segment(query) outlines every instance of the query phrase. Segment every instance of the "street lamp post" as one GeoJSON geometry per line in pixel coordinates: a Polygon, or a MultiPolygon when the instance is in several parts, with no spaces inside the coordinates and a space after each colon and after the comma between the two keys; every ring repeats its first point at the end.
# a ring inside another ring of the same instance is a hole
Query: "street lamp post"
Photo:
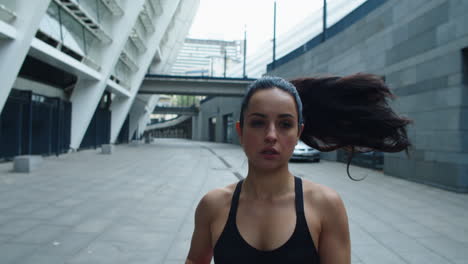
{"type": "Polygon", "coordinates": [[[247,36],[246,25],[244,28],[244,41],[243,58],[243,78],[247,78],[246,71],[246,56],[247,40],[247,36]]]}
{"type": "Polygon", "coordinates": [[[226,78],[227,62],[227,50],[225,46],[224,48],[224,69],[223,74],[224,78],[226,78]]]}
{"type": "Polygon", "coordinates": [[[272,62],[273,69],[275,68],[276,54],[276,1],[274,1],[274,10],[273,27],[273,64],[272,62]]]}
{"type": "Polygon", "coordinates": [[[323,43],[327,38],[327,6],[327,1],[325,0],[323,0],[323,26],[322,39],[323,43]]]}

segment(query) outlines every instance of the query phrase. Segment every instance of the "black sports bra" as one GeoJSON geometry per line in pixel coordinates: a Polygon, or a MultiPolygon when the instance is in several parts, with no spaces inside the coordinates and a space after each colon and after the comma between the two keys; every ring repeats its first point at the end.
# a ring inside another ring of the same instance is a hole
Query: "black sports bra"
{"type": "Polygon", "coordinates": [[[253,247],[244,240],[239,231],[236,224],[236,217],[240,194],[243,180],[239,181],[234,192],[227,222],[214,248],[214,260],[216,264],[246,264],[253,263],[258,264],[265,263],[272,264],[276,263],[301,264],[310,264],[319,263],[319,257],[312,238],[308,228],[304,212],[302,181],[299,177],[295,177],[295,192],[296,218],[296,224],[294,232],[288,241],[278,248],[270,251],[259,250],[253,247]]]}

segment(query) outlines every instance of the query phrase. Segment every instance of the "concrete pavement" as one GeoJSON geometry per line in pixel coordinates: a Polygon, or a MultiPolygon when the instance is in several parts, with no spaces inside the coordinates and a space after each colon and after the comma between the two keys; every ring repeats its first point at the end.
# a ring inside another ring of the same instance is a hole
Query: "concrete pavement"
{"type": "MultiPolygon", "coordinates": [[[[193,213],[198,201],[208,190],[235,182],[247,172],[247,161],[241,149],[233,145],[170,139],[160,139],[150,145],[128,146],[117,146],[114,155],[100,155],[98,150],[89,150],[56,157],[48,157],[37,171],[27,174],[11,172],[12,163],[0,163],[0,264],[16,263],[71,263],[75,264],[88,263],[184,263],[193,229],[193,213]]],[[[327,161],[318,163],[291,163],[291,169],[294,174],[332,187],[340,193],[346,205],[350,221],[353,263],[420,263],[455,264],[468,263],[468,195],[457,194],[383,175],[382,172],[351,166],[351,174],[357,177],[367,175],[367,179],[361,182],[353,182],[347,178],[345,164],[327,161]]]]}

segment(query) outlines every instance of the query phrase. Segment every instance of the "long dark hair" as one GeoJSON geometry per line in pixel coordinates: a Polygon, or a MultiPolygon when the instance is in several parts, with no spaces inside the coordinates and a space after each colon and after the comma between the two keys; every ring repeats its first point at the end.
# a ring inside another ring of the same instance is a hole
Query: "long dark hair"
{"type": "Polygon", "coordinates": [[[342,77],[337,76],[317,78],[299,78],[291,81],[297,89],[303,104],[304,128],[301,138],[303,142],[312,147],[325,152],[340,149],[344,149],[350,152],[347,167],[348,176],[354,180],[349,174],[349,165],[355,152],[381,151],[386,152],[399,152],[404,150],[409,155],[408,149],[411,145],[407,135],[407,125],[413,122],[409,118],[398,116],[389,105],[388,99],[396,98],[380,76],[369,74],[358,73],[353,75],[342,77]]]}
{"type": "Polygon", "coordinates": [[[299,119],[299,123],[304,123],[304,129],[300,138],[305,144],[323,152],[327,152],[339,149],[345,149],[351,153],[347,165],[347,174],[351,179],[356,180],[349,173],[349,168],[354,152],[378,151],[387,152],[399,152],[405,150],[408,156],[408,149],[411,145],[407,135],[406,126],[412,122],[410,119],[398,116],[388,104],[388,99],[395,99],[395,97],[382,79],[378,75],[358,73],[353,75],[342,77],[335,76],[316,78],[299,78],[288,82],[278,77],[265,77],[261,78],[250,85],[241,106],[240,125],[243,126],[243,115],[251,97],[256,91],[276,87],[285,91],[292,95],[295,101],[299,119]]]}

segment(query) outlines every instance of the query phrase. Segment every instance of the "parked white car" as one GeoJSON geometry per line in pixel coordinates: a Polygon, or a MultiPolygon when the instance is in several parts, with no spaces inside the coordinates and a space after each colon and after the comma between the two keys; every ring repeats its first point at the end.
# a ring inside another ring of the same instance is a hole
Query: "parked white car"
{"type": "Polygon", "coordinates": [[[320,160],[320,151],[317,150],[307,145],[299,139],[297,146],[296,144],[291,160],[311,160],[315,162],[319,162],[320,160]]]}

